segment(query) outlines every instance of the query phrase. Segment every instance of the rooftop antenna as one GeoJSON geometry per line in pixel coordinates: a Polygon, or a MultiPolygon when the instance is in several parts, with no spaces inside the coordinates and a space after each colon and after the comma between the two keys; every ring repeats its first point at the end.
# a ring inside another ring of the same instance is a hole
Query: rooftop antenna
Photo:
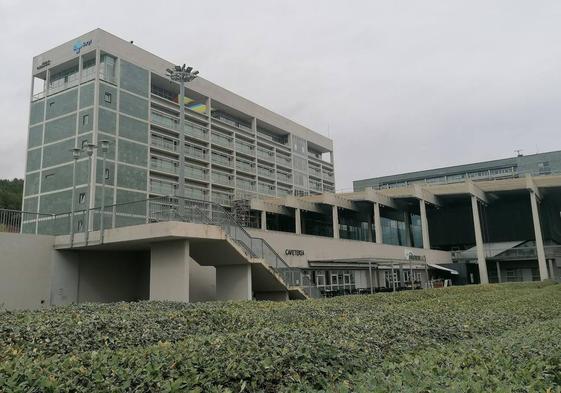
{"type": "Polygon", "coordinates": [[[515,149],[514,151],[517,155],[517,157],[522,157],[523,155],[522,153],[523,149],[515,149]]]}

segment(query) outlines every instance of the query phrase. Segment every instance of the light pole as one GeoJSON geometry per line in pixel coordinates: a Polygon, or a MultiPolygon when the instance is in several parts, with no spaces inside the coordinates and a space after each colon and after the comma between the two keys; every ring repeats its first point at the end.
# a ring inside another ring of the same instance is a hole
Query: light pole
{"type": "Polygon", "coordinates": [[[70,247],[73,248],[74,236],[74,223],[76,191],[76,173],[77,161],[80,157],[81,149],[76,147],[71,150],[73,158],[73,178],[72,185],[73,183],[72,190],[71,210],[70,221],[70,247]]]}
{"type": "MultiPolygon", "coordinates": [[[[184,63],[183,66],[176,66],[172,69],[166,69],[166,76],[170,78],[172,81],[179,82],[180,89],[179,100],[180,111],[179,134],[179,153],[180,157],[179,176],[179,186],[177,191],[176,189],[176,196],[184,197],[184,181],[185,162],[184,151],[185,137],[184,135],[185,129],[184,125],[185,121],[185,105],[184,101],[185,95],[185,83],[189,82],[196,78],[199,72],[200,71],[193,71],[193,67],[187,67],[184,63]]],[[[181,201],[181,205],[183,205],[185,201],[181,201]]]]}
{"type": "Polygon", "coordinates": [[[93,152],[98,146],[92,143],[88,143],[85,149],[88,156],[89,161],[87,180],[86,206],[85,227],[85,245],[88,246],[89,231],[90,207],[91,185],[91,175],[93,156],[93,152]]]}
{"type": "Polygon", "coordinates": [[[100,243],[103,244],[104,238],[104,220],[105,210],[104,212],[105,206],[105,190],[107,177],[106,176],[106,155],[108,151],[109,147],[110,141],[106,140],[101,140],[100,142],[103,161],[102,159],[102,185],[101,206],[100,211],[101,209],[100,224],[100,243]]]}

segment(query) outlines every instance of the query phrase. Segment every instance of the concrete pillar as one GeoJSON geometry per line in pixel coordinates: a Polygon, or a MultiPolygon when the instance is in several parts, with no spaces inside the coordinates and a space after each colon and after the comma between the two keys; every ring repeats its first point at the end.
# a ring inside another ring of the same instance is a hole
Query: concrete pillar
{"type": "Polygon", "coordinates": [[[404,273],[403,264],[399,264],[399,275],[400,287],[404,287],[405,282],[405,278],[404,273]]]}
{"type": "Polygon", "coordinates": [[[373,240],[372,233],[372,229],[373,223],[372,216],[371,212],[368,212],[367,223],[367,240],[368,242],[372,242],[373,240]]]}
{"type": "Polygon", "coordinates": [[[497,259],[496,263],[496,267],[498,280],[498,283],[501,283],[502,281],[502,279],[500,269],[500,263],[497,259]]]}
{"type": "Polygon", "coordinates": [[[405,237],[405,245],[409,247],[413,246],[412,245],[411,236],[411,220],[409,211],[405,211],[404,214],[405,237]]]}
{"type": "Polygon", "coordinates": [[[263,230],[267,230],[267,228],[266,211],[261,211],[261,229],[263,230]]]}
{"type": "Polygon", "coordinates": [[[481,284],[489,284],[486,262],[482,232],[480,223],[478,203],[479,204],[476,196],[472,195],[471,200],[474,227],[476,244],[478,265],[481,284]]]}
{"type": "Polygon", "coordinates": [[[252,300],[251,264],[245,264],[243,265],[234,265],[216,266],[216,296],[217,300],[252,300]]]}
{"type": "Polygon", "coordinates": [[[548,273],[546,261],[545,257],[545,253],[541,228],[539,213],[537,196],[534,192],[530,192],[530,196],[532,215],[534,229],[535,235],[536,247],[540,277],[541,281],[548,279],[548,273]]]}
{"type": "Polygon", "coordinates": [[[339,226],[338,211],[338,207],[336,206],[332,206],[333,234],[333,238],[338,239],[339,239],[339,226]]]}
{"type": "Polygon", "coordinates": [[[548,260],[549,268],[549,278],[553,280],[557,279],[556,278],[554,263],[554,259],[550,259],[548,260]]]}
{"type": "Polygon", "coordinates": [[[159,300],[189,302],[189,272],[190,268],[189,241],[167,241],[155,243],[151,245],[150,266],[150,287],[149,300],[159,300]]]}
{"type": "Polygon", "coordinates": [[[422,234],[423,248],[426,249],[430,249],[430,242],[428,222],[426,208],[426,204],[424,200],[419,200],[420,212],[421,224],[422,234]]]}
{"type": "Polygon", "coordinates": [[[383,243],[383,237],[381,219],[380,211],[380,207],[378,203],[374,203],[373,205],[374,215],[374,219],[375,233],[376,243],[381,244],[383,243]]]}
{"type": "Polygon", "coordinates": [[[301,228],[301,209],[299,208],[295,208],[295,232],[296,234],[300,234],[302,233],[301,228]]]}

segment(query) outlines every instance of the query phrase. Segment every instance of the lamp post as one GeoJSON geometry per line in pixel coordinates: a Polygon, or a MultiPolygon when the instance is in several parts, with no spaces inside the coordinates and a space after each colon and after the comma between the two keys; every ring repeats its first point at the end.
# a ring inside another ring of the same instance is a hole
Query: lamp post
{"type": "Polygon", "coordinates": [[[93,156],[94,151],[98,146],[92,143],[88,143],[85,148],[89,161],[88,169],[87,182],[86,213],[84,227],[85,225],[85,245],[88,246],[89,231],[90,207],[91,185],[91,175],[93,156]]]}
{"type": "Polygon", "coordinates": [[[72,185],[73,183],[72,192],[71,208],[70,223],[70,247],[73,248],[74,236],[74,223],[76,191],[76,173],[77,161],[80,157],[81,149],[76,147],[71,150],[73,158],[73,178],[72,185]]]}
{"type": "Polygon", "coordinates": [[[103,161],[102,159],[102,183],[101,206],[100,211],[101,209],[100,222],[100,243],[103,244],[104,238],[104,220],[105,210],[104,212],[105,206],[105,189],[107,177],[106,176],[106,155],[108,151],[109,147],[110,141],[106,140],[101,140],[100,142],[103,161]]]}
{"type": "MultiPolygon", "coordinates": [[[[184,134],[185,130],[184,126],[185,120],[185,105],[184,101],[185,95],[185,83],[189,82],[196,78],[199,72],[200,71],[193,71],[193,67],[187,67],[184,63],[183,66],[176,66],[172,69],[166,69],[166,76],[171,79],[171,81],[179,82],[180,89],[179,100],[180,109],[179,136],[179,152],[180,156],[179,179],[179,183],[178,192],[176,189],[176,196],[184,197],[184,179],[185,163],[184,150],[185,138],[184,134]]],[[[180,205],[183,205],[183,200],[180,205]]]]}

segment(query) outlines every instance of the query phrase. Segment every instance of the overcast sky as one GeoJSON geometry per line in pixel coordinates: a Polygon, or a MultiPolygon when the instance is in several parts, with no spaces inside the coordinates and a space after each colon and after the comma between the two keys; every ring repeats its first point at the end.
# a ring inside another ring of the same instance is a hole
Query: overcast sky
{"type": "Polygon", "coordinates": [[[205,78],[308,127],[334,139],[337,190],[351,189],[352,180],[483,160],[514,156],[514,149],[522,149],[525,154],[561,149],[561,1],[478,0],[354,1],[299,0],[211,1],[28,1],[0,0],[0,51],[3,61],[0,76],[0,178],[23,177],[28,119],[31,63],[33,56],[98,27],[102,28],[166,59],[195,66],[205,78]]]}

